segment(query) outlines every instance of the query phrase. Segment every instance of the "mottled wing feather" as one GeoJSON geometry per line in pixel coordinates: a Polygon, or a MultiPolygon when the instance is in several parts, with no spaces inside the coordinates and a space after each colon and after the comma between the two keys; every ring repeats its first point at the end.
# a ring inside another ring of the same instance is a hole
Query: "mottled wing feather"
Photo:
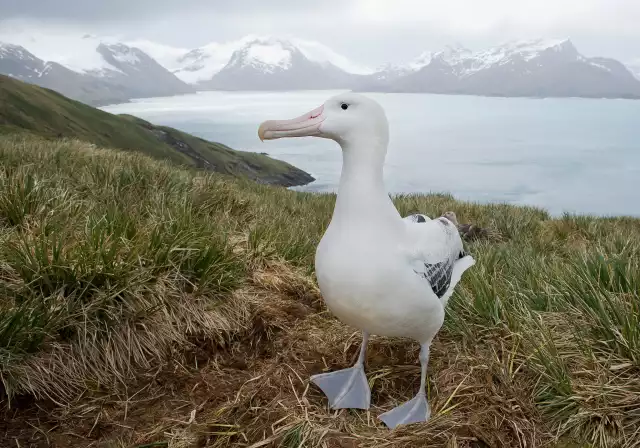
{"type": "Polygon", "coordinates": [[[424,264],[425,268],[424,272],[415,272],[424,278],[429,282],[434,293],[440,298],[446,293],[450,285],[453,271],[453,260],[449,260],[434,264],[424,264]]]}
{"type": "Polygon", "coordinates": [[[423,268],[413,270],[419,275],[428,281],[433,292],[440,298],[444,296],[450,287],[452,279],[454,265],[456,261],[465,256],[461,244],[455,244],[456,239],[460,240],[456,226],[445,218],[439,218],[433,223],[440,226],[439,233],[442,239],[440,240],[443,244],[438,247],[433,247],[431,252],[428,248],[427,252],[431,253],[431,257],[423,259],[423,268]]]}

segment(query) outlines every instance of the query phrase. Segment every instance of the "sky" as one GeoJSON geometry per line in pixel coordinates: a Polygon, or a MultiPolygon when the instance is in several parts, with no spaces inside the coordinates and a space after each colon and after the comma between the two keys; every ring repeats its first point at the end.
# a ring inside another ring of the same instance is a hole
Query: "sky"
{"type": "Polygon", "coordinates": [[[626,62],[640,59],[640,0],[334,0],[305,1],[301,0],[0,0],[0,36],[9,36],[13,33],[35,30],[40,33],[68,33],[73,32],[121,36],[126,40],[143,39],[185,48],[193,48],[214,41],[221,42],[235,40],[247,34],[263,34],[298,37],[318,41],[359,62],[374,66],[385,62],[402,63],[427,50],[438,50],[445,45],[459,43],[472,49],[481,49],[513,39],[546,38],[571,38],[581,52],[587,56],[610,56],[626,62]]]}

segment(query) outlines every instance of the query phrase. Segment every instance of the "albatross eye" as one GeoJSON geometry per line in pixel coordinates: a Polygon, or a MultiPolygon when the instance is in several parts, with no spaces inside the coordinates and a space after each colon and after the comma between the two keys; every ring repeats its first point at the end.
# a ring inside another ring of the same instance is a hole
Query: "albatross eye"
{"type": "Polygon", "coordinates": [[[347,110],[349,106],[348,104],[344,103],[343,104],[342,102],[341,107],[343,110],[347,110]]]}

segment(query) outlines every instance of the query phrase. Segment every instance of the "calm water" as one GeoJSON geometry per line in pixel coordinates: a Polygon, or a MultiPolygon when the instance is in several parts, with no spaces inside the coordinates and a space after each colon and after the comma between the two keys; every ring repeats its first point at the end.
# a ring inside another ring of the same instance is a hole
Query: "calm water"
{"type": "MultiPolygon", "coordinates": [[[[640,215],[640,101],[575,99],[526,99],[406,94],[369,94],[385,107],[390,123],[391,140],[385,168],[385,178],[389,192],[450,192],[458,198],[482,202],[501,202],[541,206],[555,214],[573,212],[606,215],[640,215]]],[[[334,191],[338,182],[341,165],[341,151],[335,142],[318,138],[286,139],[261,143],[257,136],[258,124],[265,119],[291,118],[315,108],[336,92],[310,91],[285,93],[259,92],[207,92],[175,97],[146,99],[103,108],[109,112],[133,114],[158,124],[168,125],[243,150],[262,152],[291,163],[314,175],[318,180],[302,189],[317,191],[334,191]]]]}

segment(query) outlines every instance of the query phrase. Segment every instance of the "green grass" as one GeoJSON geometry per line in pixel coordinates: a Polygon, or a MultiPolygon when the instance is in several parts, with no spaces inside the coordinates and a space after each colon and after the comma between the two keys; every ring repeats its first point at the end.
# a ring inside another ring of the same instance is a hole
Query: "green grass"
{"type": "Polygon", "coordinates": [[[234,150],[222,144],[207,141],[169,127],[157,126],[138,118],[127,115],[113,115],[67,98],[53,91],[0,75],[0,135],[26,132],[48,138],[72,138],[92,143],[98,146],[139,152],[180,165],[189,166],[237,176],[244,176],[259,182],[289,186],[307,183],[312,180],[307,174],[287,163],[259,154],[234,150]]]}
{"type": "MultiPolygon", "coordinates": [[[[115,390],[185,349],[194,338],[221,341],[252,333],[257,321],[244,319],[243,292],[255,282],[255,273],[270,263],[279,263],[294,271],[312,275],[314,251],[330,219],[335,196],[298,193],[213,174],[196,173],[139,155],[97,150],[77,141],[51,141],[0,136],[0,285],[4,298],[0,304],[0,376],[9,398],[26,393],[65,404],[90,391],[115,390]]],[[[451,425],[441,431],[435,424],[397,433],[369,426],[359,413],[349,413],[343,420],[327,420],[321,397],[304,399],[318,402],[316,414],[299,410],[300,389],[294,397],[287,381],[285,386],[294,405],[285,412],[287,427],[279,446],[296,446],[323,438],[326,432],[357,435],[375,446],[417,446],[447,434],[468,438],[472,420],[480,422],[475,435],[498,445],[510,424],[496,422],[501,416],[518,415],[519,434],[511,446],[552,446],[637,447],[640,410],[640,219],[575,216],[553,217],[536,208],[461,203],[446,195],[409,195],[394,199],[402,214],[419,211],[435,217],[453,209],[461,220],[500,231],[501,242],[475,242],[467,248],[477,260],[449,304],[444,328],[438,338],[447,350],[434,347],[434,416],[446,400],[451,425]],[[438,376],[447,364],[470,366],[465,378],[438,376]]],[[[341,359],[346,338],[333,345],[334,330],[312,327],[325,341],[312,348],[341,359]]],[[[273,362],[293,366],[309,352],[297,347],[289,359],[282,347],[273,362]]],[[[268,402],[253,397],[238,415],[244,416],[268,402]]],[[[263,412],[261,416],[274,426],[283,415],[263,412]]],[[[377,394],[388,394],[384,375],[376,382],[377,394]]],[[[236,397],[224,409],[241,405],[236,397]]],[[[300,321],[290,327],[307,331],[300,321]]],[[[401,375],[412,380],[416,370],[401,375]]],[[[287,289],[282,281],[276,290],[287,289]]]]}

